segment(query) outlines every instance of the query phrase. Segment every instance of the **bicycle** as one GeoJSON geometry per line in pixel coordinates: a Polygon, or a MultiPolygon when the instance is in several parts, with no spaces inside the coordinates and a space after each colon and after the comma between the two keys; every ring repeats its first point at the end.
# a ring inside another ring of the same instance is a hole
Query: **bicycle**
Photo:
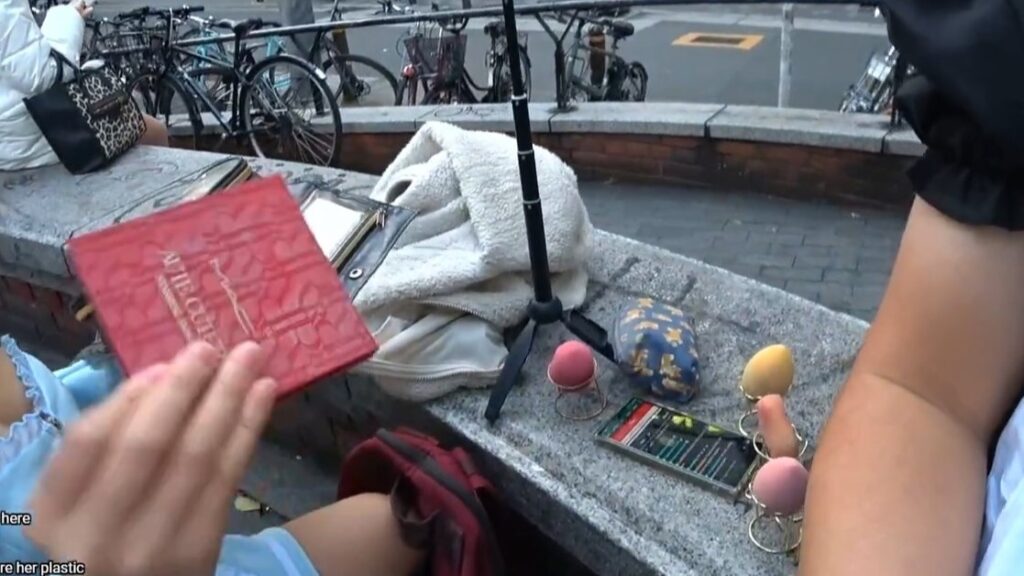
{"type": "Polygon", "coordinates": [[[564,74],[561,80],[561,88],[568,99],[576,101],[644,101],[647,95],[648,83],[648,74],[645,67],[638,61],[628,62],[618,55],[618,46],[621,41],[633,35],[635,30],[631,23],[604,17],[598,12],[589,16],[581,16],[577,11],[569,17],[568,21],[562,20],[569,28],[575,27],[573,41],[565,56],[564,74]],[[612,36],[611,47],[605,48],[606,36],[612,36]],[[585,41],[582,29],[589,23],[585,41]]]}
{"type": "MultiPolygon", "coordinates": [[[[349,53],[346,31],[342,28],[331,30],[322,30],[317,32],[308,51],[304,56],[311,62],[317,64],[326,74],[326,79],[337,104],[344,107],[365,106],[393,106],[399,103],[398,80],[385,66],[368,57],[349,53]]],[[[283,43],[274,44],[274,37],[271,37],[267,50],[268,56],[287,52],[283,43]]],[[[341,20],[342,12],[340,0],[335,0],[329,18],[333,22],[341,20]]]]}
{"type": "Polygon", "coordinates": [[[325,73],[303,60],[289,54],[278,54],[257,60],[254,47],[244,42],[249,34],[268,25],[259,17],[237,22],[223,20],[215,23],[214,27],[229,30],[234,34],[232,60],[228,62],[176,45],[173,41],[176,22],[202,11],[202,7],[186,7],[176,9],[150,9],[149,14],[162,18],[166,34],[159,53],[163,68],[157,73],[145,73],[130,81],[129,90],[146,112],[163,119],[173,134],[183,131],[195,147],[205,127],[204,117],[210,117],[222,127],[221,144],[231,138],[240,144],[247,138],[255,153],[261,157],[297,158],[303,162],[326,166],[334,164],[339,153],[342,128],[340,112],[325,81],[325,73]],[[212,80],[230,88],[229,116],[225,117],[220,106],[205,90],[212,80]],[[197,59],[210,65],[202,67],[184,67],[183,59],[197,59]],[[316,125],[329,118],[328,131],[316,131],[316,125]]]}
{"type": "Polygon", "coordinates": [[[87,39],[84,43],[82,62],[103,57],[105,64],[114,67],[124,76],[130,78],[153,69],[152,63],[148,56],[149,50],[159,46],[159,30],[147,24],[149,16],[147,8],[139,8],[118,14],[115,18],[89,19],[86,22],[87,39]]]}
{"type": "MultiPolygon", "coordinates": [[[[436,43],[419,28],[401,39],[405,49],[407,63],[403,67],[399,96],[404,104],[496,103],[509,101],[512,95],[511,68],[504,23],[500,20],[489,22],[483,27],[491,44],[485,55],[485,66],[487,70],[487,87],[478,85],[465,67],[466,37],[463,33],[468,23],[468,18],[454,18],[438,22],[439,33],[436,43]],[[441,31],[447,32],[448,36],[442,36],[441,31]]],[[[526,93],[530,93],[532,81],[526,34],[519,34],[518,48],[526,93]]],[[[439,6],[435,3],[431,8],[436,12],[439,6]]]]}
{"type": "MultiPolygon", "coordinates": [[[[839,111],[846,113],[887,113],[890,117],[890,125],[896,126],[903,122],[893,102],[896,93],[904,81],[915,72],[914,68],[902,57],[895,47],[890,46],[885,53],[874,53],[870,56],[863,72],[856,82],[849,87],[839,105],[839,111]]],[[[875,18],[883,17],[881,11],[876,7],[875,18]]]]}
{"type": "Polygon", "coordinates": [[[411,6],[416,4],[415,0],[410,0],[409,2],[410,6],[405,6],[405,7],[396,5],[393,0],[377,0],[377,4],[381,7],[372,14],[377,15],[383,15],[387,16],[392,15],[401,15],[413,13],[414,11],[411,6]]]}

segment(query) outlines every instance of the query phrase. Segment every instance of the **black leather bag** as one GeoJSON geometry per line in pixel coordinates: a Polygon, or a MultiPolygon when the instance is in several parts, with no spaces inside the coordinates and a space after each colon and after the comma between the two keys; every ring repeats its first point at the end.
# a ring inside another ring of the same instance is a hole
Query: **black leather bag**
{"type": "Polygon", "coordinates": [[[349,296],[354,298],[377,269],[410,223],[418,213],[414,210],[380,202],[358,194],[349,193],[329,185],[311,182],[299,182],[291,185],[293,196],[303,205],[312,195],[320,195],[329,199],[333,202],[352,209],[377,215],[375,224],[349,241],[350,246],[343,257],[333,263],[349,296]]]}
{"type": "Polygon", "coordinates": [[[128,92],[125,81],[113,68],[104,66],[94,70],[83,71],[54,49],[51,54],[57,63],[58,76],[53,86],[39,94],[25,99],[26,108],[63,165],[74,174],[88,173],[104,167],[135,145],[145,132],[145,124],[140,110],[128,92]],[[64,67],[74,69],[74,77],[64,81],[64,67]]]}

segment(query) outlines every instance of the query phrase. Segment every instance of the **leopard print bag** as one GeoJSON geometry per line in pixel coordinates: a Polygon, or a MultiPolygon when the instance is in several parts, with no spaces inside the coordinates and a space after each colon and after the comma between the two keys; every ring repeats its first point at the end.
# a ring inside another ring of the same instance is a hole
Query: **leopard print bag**
{"type": "Polygon", "coordinates": [[[39,94],[25,99],[26,108],[63,165],[74,174],[88,173],[103,168],[136,144],[145,132],[145,124],[139,108],[128,92],[126,83],[117,71],[108,66],[82,71],[57,51],[51,52],[58,65],[57,79],[52,87],[39,94]],[[63,71],[66,66],[74,70],[74,77],[65,81],[63,71]]]}

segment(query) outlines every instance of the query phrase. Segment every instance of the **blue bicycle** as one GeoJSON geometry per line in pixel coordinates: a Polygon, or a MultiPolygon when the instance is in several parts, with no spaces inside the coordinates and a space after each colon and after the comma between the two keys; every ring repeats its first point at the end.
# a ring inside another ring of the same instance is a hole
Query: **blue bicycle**
{"type": "MultiPolygon", "coordinates": [[[[210,121],[220,125],[220,143],[233,140],[240,145],[247,140],[258,156],[294,159],[311,164],[329,166],[334,164],[341,149],[342,126],[339,108],[325,80],[326,74],[303,59],[284,53],[264,57],[265,44],[247,41],[249,34],[268,25],[260,19],[254,18],[239,22],[219,21],[210,27],[234,33],[232,45],[226,50],[231,60],[215,57],[165,41],[159,51],[160,69],[134,78],[129,84],[129,91],[145,112],[157,117],[167,125],[180,144],[197,144],[210,121]],[[218,86],[217,91],[211,95],[210,86],[218,86]]],[[[147,9],[147,17],[161,17],[165,26],[165,38],[175,38],[175,25],[199,11],[202,7],[184,7],[176,10],[147,9]]]]}

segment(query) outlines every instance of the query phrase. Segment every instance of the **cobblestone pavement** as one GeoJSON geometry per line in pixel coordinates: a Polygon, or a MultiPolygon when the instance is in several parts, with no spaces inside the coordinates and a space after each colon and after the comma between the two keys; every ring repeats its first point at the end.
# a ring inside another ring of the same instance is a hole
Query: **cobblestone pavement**
{"type": "Polygon", "coordinates": [[[872,321],[884,290],[905,222],[905,214],[852,209],[831,205],[819,205],[759,195],[666,187],[591,182],[580,185],[594,226],[710,263],[813,300],[833,309],[872,321]]]}

